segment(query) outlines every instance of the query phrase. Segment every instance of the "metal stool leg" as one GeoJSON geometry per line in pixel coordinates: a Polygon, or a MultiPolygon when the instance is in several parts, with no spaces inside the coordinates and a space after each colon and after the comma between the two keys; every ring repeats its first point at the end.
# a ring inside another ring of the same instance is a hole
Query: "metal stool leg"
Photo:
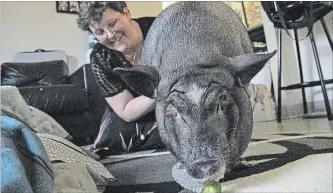
{"type": "Polygon", "coordinates": [[[281,76],[282,56],[282,42],[281,38],[282,36],[281,29],[277,29],[277,38],[278,56],[278,97],[277,104],[278,102],[277,111],[277,122],[280,123],[281,121],[281,76]]]}
{"type": "MultiPolygon", "coordinates": [[[[300,51],[298,39],[298,36],[297,29],[294,29],[295,39],[297,54],[299,67],[300,77],[301,83],[304,83],[303,73],[302,69],[302,65],[300,51]]],[[[303,101],[303,108],[304,114],[307,114],[308,112],[306,99],[305,92],[305,88],[301,88],[303,101]]]]}
{"type": "Polygon", "coordinates": [[[312,30],[311,28],[308,29],[312,31],[309,34],[312,46],[315,59],[316,64],[318,71],[319,76],[321,84],[326,109],[328,118],[329,120],[333,120],[333,117],[329,102],[327,93],[324,81],[324,79],[321,66],[320,63],[318,54],[315,41],[312,30]]]}
{"type": "Polygon", "coordinates": [[[329,42],[330,46],[333,52],[333,43],[328,30],[326,24],[324,20],[324,18],[321,18],[320,20],[324,30],[329,42]]]}

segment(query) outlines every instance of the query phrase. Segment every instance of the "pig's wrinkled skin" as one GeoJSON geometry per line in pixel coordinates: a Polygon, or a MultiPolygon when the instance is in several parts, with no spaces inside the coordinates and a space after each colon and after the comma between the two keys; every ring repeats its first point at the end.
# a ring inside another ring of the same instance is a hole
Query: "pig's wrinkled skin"
{"type": "Polygon", "coordinates": [[[151,97],[156,97],[156,115],[158,127],[163,142],[181,164],[185,167],[188,174],[194,178],[206,180],[217,180],[221,178],[232,169],[247,148],[252,133],[253,119],[251,105],[245,87],[275,53],[265,54],[253,54],[252,46],[246,30],[236,13],[222,2],[180,2],[170,6],[159,14],[151,27],[144,44],[142,56],[142,65],[129,69],[118,68],[114,71],[123,78],[131,88],[141,94],[151,97]]]}

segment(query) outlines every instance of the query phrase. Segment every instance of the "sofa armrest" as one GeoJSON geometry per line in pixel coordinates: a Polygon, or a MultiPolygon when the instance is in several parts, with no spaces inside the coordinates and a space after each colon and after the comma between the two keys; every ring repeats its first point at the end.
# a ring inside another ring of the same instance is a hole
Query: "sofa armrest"
{"type": "Polygon", "coordinates": [[[87,75],[88,73],[88,69],[87,69],[89,64],[84,64],[86,65],[83,65],[78,69],[76,71],[69,75],[68,80],[69,84],[72,84],[77,86],[88,91],[88,89],[89,85],[88,85],[90,80],[87,75]]]}
{"type": "Polygon", "coordinates": [[[3,63],[1,66],[1,85],[7,85],[20,87],[31,86],[48,86],[60,84],[68,84],[68,77],[67,70],[68,68],[65,62],[61,60],[56,60],[54,61],[50,61],[26,63],[19,63],[15,62],[7,63],[3,63]]]}

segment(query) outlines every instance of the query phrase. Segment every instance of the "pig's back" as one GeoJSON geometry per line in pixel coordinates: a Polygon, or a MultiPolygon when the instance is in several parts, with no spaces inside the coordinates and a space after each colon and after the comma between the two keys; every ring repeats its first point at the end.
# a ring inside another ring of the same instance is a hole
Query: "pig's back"
{"type": "Polygon", "coordinates": [[[220,55],[227,56],[235,56],[247,53],[252,53],[252,46],[245,28],[241,21],[235,12],[225,4],[221,2],[180,2],[170,6],[159,14],[151,27],[144,44],[142,59],[144,65],[151,65],[157,67],[160,71],[168,71],[176,69],[179,73],[187,69],[189,65],[208,63],[215,61],[220,55]]]}

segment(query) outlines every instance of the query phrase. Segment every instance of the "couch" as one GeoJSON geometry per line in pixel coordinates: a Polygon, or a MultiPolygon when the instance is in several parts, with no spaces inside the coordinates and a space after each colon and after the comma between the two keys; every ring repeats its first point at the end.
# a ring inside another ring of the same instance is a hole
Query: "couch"
{"type": "Polygon", "coordinates": [[[68,65],[62,60],[51,60],[53,61],[33,62],[10,62],[1,64],[1,85],[16,86],[20,92],[27,104],[36,108],[48,114],[56,120],[73,137],[72,142],[77,145],[87,145],[93,142],[98,133],[100,121],[106,106],[106,102],[100,93],[99,88],[94,78],[89,64],[85,64],[72,74],[68,76],[68,65]]]}

